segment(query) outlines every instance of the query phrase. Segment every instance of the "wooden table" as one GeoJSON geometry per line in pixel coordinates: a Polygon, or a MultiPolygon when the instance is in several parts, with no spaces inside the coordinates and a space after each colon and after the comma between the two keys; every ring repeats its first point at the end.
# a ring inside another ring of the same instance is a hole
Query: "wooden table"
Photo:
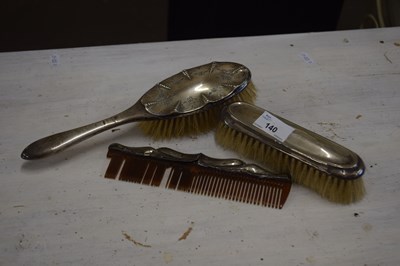
{"type": "Polygon", "coordinates": [[[11,53],[0,54],[0,115],[2,127],[0,149],[0,265],[322,265],[400,265],[400,151],[400,28],[380,29],[222,39],[214,39],[11,53]],[[20,158],[21,150],[31,142],[44,136],[105,118],[127,108],[157,82],[183,69],[207,63],[213,61],[232,61],[241,63],[250,68],[259,93],[257,104],[352,149],[362,157],[368,167],[364,176],[367,194],[361,202],[344,206],[328,202],[306,188],[294,185],[284,209],[278,210],[158,188],[103,179],[108,162],[106,155],[108,145],[115,142],[130,146],[165,146],[191,153],[200,152],[217,157],[231,157],[236,155],[217,146],[211,133],[193,138],[168,141],[155,141],[141,135],[135,124],[123,126],[116,131],[106,132],[53,157],[36,161],[25,161],[20,158]]]}

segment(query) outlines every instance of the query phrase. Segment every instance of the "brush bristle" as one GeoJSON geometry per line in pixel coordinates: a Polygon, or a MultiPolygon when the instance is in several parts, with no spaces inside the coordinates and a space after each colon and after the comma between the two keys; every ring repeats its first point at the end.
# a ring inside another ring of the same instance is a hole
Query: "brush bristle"
{"type": "Polygon", "coordinates": [[[219,123],[215,136],[217,143],[226,148],[231,149],[250,159],[258,162],[268,169],[274,172],[288,174],[292,177],[293,181],[299,184],[310,188],[318,193],[323,197],[333,202],[344,204],[349,204],[361,200],[365,194],[364,184],[362,178],[358,178],[353,180],[345,180],[327,174],[296,159],[261,142],[222,123],[219,123]]]}
{"type": "Polygon", "coordinates": [[[226,101],[224,105],[217,105],[205,111],[199,112],[193,115],[189,115],[170,119],[164,119],[148,121],[142,121],[138,123],[139,128],[141,129],[143,133],[155,139],[167,139],[186,136],[193,136],[205,133],[210,131],[217,126],[222,108],[227,104],[240,101],[250,103],[254,103],[256,96],[256,89],[253,83],[251,81],[244,90],[227,101],[226,101]]]}

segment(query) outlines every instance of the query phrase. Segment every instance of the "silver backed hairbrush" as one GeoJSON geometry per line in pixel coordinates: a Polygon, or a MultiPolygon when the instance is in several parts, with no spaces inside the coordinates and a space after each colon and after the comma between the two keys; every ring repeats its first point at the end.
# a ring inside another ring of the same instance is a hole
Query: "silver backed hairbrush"
{"type": "Polygon", "coordinates": [[[285,175],[274,175],[254,164],[247,164],[237,159],[217,159],[201,154],[185,154],[169,148],[135,147],[127,147],[120,144],[113,144],[109,146],[107,157],[111,158],[105,177],[107,178],[182,191],[197,194],[214,197],[275,208],[282,208],[288,196],[291,186],[291,179],[285,175]]]}
{"type": "Polygon", "coordinates": [[[346,204],[360,200],[366,192],[361,177],[365,170],[364,162],[356,153],[332,141],[283,118],[254,105],[241,102],[229,104],[223,111],[221,121],[216,133],[216,141],[223,146],[235,150],[243,155],[259,162],[265,167],[277,173],[286,173],[291,175],[293,181],[304,185],[316,191],[324,197],[332,201],[346,204]]]}
{"type": "Polygon", "coordinates": [[[235,101],[253,102],[256,96],[256,90],[251,81],[251,73],[249,69],[241,64],[233,62],[211,62],[211,63],[187,69],[165,79],[155,85],[145,93],[129,108],[105,119],[84,126],[51,135],[40,139],[27,146],[21,154],[21,158],[28,160],[40,159],[60,152],[100,133],[128,123],[137,122],[144,133],[159,139],[169,139],[173,137],[190,136],[207,132],[215,128],[218,122],[218,115],[225,104],[235,101]]]}

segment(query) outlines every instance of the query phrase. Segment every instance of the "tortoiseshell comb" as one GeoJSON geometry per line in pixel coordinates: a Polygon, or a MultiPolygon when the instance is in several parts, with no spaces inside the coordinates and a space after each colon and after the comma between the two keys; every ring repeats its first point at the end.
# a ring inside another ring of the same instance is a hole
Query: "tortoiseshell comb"
{"type": "Polygon", "coordinates": [[[203,154],[185,154],[169,148],[135,147],[127,147],[116,143],[109,146],[107,157],[111,159],[105,175],[106,178],[177,190],[201,195],[226,199],[246,203],[281,209],[287,199],[291,186],[290,177],[274,175],[254,164],[247,164],[237,159],[218,159],[209,157],[203,154]]]}

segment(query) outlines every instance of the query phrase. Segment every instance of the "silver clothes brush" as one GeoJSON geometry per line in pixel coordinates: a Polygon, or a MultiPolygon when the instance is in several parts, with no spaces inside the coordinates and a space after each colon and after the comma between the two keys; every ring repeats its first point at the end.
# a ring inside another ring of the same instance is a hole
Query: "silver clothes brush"
{"type": "Polygon", "coordinates": [[[221,121],[216,133],[216,141],[223,146],[237,151],[246,156],[261,163],[265,167],[277,173],[285,173],[290,174],[294,181],[314,190],[324,197],[332,201],[346,204],[360,200],[365,194],[364,184],[361,178],[365,170],[364,162],[356,153],[332,141],[257,106],[241,102],[229,104],[223,111],[221,121]]]}

